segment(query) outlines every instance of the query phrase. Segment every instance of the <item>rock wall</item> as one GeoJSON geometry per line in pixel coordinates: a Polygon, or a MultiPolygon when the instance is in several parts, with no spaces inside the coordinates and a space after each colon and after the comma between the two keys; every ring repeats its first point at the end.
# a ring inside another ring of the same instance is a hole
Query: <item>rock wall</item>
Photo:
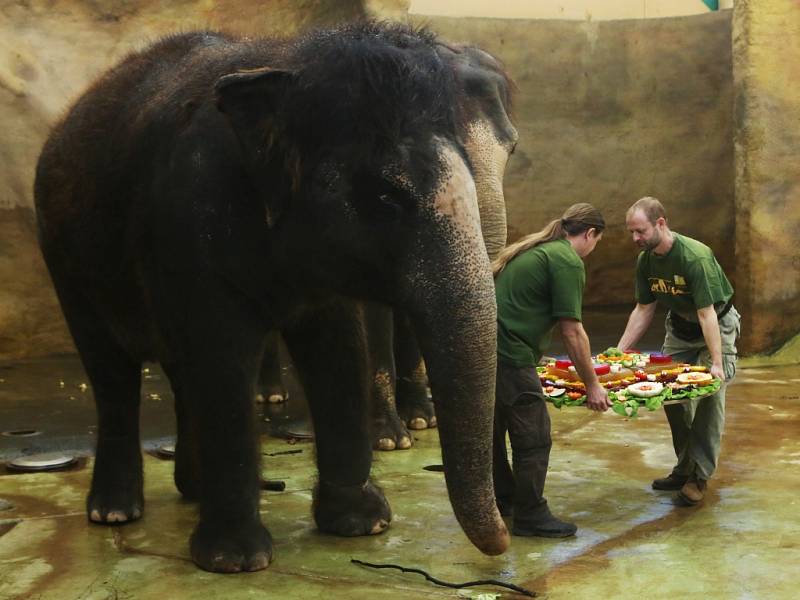
{"type": "Polygon", "coordinates": [[[733,27],[734,47],[736,182],[736,268],[740,276],[736,301],[744,315],[745,348],[752,351],[769,351],[777,348],[800,330],[800,253],[797,241],[800,236],[800,102],[800,2],[789,0],[736,0],[733,27]]]}
{"type": "MultiPolygon", "coordinates": [[[[449,40],[470,42],[488,49],[504,61],[518,86],[514,118],[522,135],[506,176],[510,239],[539,228],[573,202],[588,200],[602,209],[610,225],[604,239],[588,260],[587,304],[632,303],[635,249],[624,229],[624,210],[641,195],[656,195],[666,204],[673,229],[708,242],[734,283],[745,317],[764,334],[746,339],[744,349],[761,350],[798,332],[797,254],[791,246],[798,230],[798,164],[790,152],[798,146],[798,94],[784,82],[797,80],[798,30],[795,18],[786,32],[785,15],[799,10],[789,0],[739,1],[734,25],[736,53],[731,52],[732,11],[682,18],[594,22],[415,17],[449,40]],[[733,114],[735,66],[737,112],[733,114]],[[734,134],[738,150],[734,164],[734,134]]],[[[17,0],[0,4],[0,282],[0,359],[72,350],[72,345],[36,244],[31,185],[35,162],[49,127],[93,78],[126,53],[166,33],[200,27],[219,28],[251,34],[290,34],[313,25],[327,25],[365,15],[403,19],[410,3],[406,0],[268,0],[256,4],[241,0],[103,0],[17,0]]]]}
{"type": "Polygon", "coordinates": [[[731,39],[730,35],[731,11],[703,15],[662,19],[591,22],[465,18],[429,18],[424,21],[448,39],[474,42],[501,57],[518,86],[514,119],[521,137],[508,166],[505,183],[510,241],[540,228],[574,202],[587,201],[601,209],[608,223],[607,233],[587,262],[586,304],[601,305],[633,302],[633,267],[637,252],[624,227],[624,213],[635,200],[648,194],[660,198],[668,211],[669,223],[675,230],[704,241],[714,249],[723,268],[735,281],[734,248],[731,39]]]}

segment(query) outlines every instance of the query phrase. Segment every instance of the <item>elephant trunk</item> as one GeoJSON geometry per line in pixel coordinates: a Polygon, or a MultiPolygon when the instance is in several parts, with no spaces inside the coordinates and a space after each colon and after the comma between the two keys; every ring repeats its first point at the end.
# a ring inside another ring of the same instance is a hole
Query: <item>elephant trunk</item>
{"type": "Polygon", "coordinates": [[[435,282],[447,281],[447,285],[429,286],[424,298],[417,298],[417,310],[410,311],[426,364],[436,411],[447,487],[453,510],[466,535],[478,549],[491,556],[506,551],[510,541],[507,529],[496,507],[492,479],[492,437],[496,368],[496,307],[493,282],[487,257],[480,238],[475,237],[472,252],[459,251],[461,266],[449,273],[437,268],[435,282]]]}
{"type": "Polygon", "coordinates": [[[506,246],[507,236],[507,221],[503,185],[503,178],[509,156],[518,136],[515,129],[503,112],[503,123],[506,137],[500,139],[488,120],[477,120],[467,125],[465,146],[470,157],[477,194],[482,234],[490,260],[494,260],[502,249],[506,246]]]}

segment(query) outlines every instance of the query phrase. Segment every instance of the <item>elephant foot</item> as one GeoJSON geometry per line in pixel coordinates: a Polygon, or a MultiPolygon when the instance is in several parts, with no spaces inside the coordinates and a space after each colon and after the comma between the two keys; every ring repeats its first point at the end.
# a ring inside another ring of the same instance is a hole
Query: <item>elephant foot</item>
{"type": "Polygon", "coordinates": [[[103,524],[121,524],[136,520],[142,516],[144,508],[144,501],[142,489],[142,479],[134,477],[127,480],[123,477],[116,478],[102,478],[95,475],[90,493],[87,500],[87,515],[90,521],[103,524]]]}
{"type": "Polygon", "coordinates": [[[427,399],[423,402],[418,402],[414,404],[403,406],[398,406],[398,412],[400,417],[410,430],[420,430],[437,427],[437,419],[434,413],[434,405],[427,399]]]}
{"type": "Polygon", "coordinates": [[[316,487],[314,493],[314,517],[320,531],[346,537],[380,534],[387,529],[391,518],[391,510],[381,490],[369,481],[363,484],[351,486],[337,486],[320,482],[316,487]]]}
{"type": "Polygon", "coordinates": [[[436,427],[437,423],[434,406],[427,393],[427,388],[422,382],[405,378],[398,379],[397,392],[397,413],[410,430],[419,430],[436,427]]]}
{"type": "Polygon", "coordinates": [[[374,448],[378,450],[389,451],[397,449],[409,449],[412,445],[412,439],[406,427],[397,415],[393,413],[386,418],[376,419],[373,423],[373,430],[374,448]]]}
{"type": "Polygon", "coordinates": [[[199,523],[191,537],[190,549],[193,562],[206,571],[224,573],[262,570],[267,568],[272,558],[272,539],[270,533],[259,521],[255,521],[235,527],[230,524],[215,524],[199,523]]]}
{"type": "Polygon", "coordinates": [[[418,416],[410,419],[406,422],[409,429],[416,430],[421,430],[431,428],[435,428],[437,425],[437,423],[435,415],[432,415],[428,417],[422,417],[418,416]]]}
{"type": "Polygon", "coordinates": [[[139,519],[142,515],[144,507],[142,459],[138,445],[132,445],[126,437],[120,440],[106,439],[98,443],[97,451],[92,476],[91,488],[87,500],[87,516],[91,522],[106,524],[120,524],[139,519]]]}

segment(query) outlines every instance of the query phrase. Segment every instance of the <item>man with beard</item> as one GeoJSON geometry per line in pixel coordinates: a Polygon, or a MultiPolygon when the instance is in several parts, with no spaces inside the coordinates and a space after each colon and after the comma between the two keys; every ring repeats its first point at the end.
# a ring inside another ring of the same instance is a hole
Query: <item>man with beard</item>
{"type": "Polygon", "coordinates": [[[733,289],[710,248],[698,241],[670,230],[663,205],[656,198],[644,197],[633,204],[626,214],[626,225],[634,241],[642,250],[637,259],[636,276],[636,304],[617,347],[624,350],[634,347],[652,321],[657,302],[668,308],[665,339],[662,352],[671,356],[675,362],[707,365],[711,374],[723,381],[719,391],[707,398],[664,407],[670,425],[677,462],[669,476],[653,481],[652,487],[657,490],[678,490],[678,498],[688,505],[696,505],[703,500],[707,482],[717,466],[724,423],[726,385],[735,375],[737,356],[735,343],[740,331],[740,316],[732,304],[733,289]]]}

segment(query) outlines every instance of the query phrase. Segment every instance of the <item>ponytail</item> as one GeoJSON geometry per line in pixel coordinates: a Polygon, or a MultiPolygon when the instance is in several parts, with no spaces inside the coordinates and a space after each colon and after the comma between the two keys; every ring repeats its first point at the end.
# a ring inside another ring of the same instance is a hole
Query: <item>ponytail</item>
{"type": "Polygon", "coordinates": [[[547,242],[565,238],[569,235],[576,235],[593,228],[599,233],[605,229],[605,222],[600,212],[588,203],[579,203],[571,206],[565,211],[561,218],[553,220],[540,231],[530,234],[507,246],[500,252],[492,264],[493,274],[495,278],[501,273],[509,262],[520,254],[539,245],[547,242]]]}

